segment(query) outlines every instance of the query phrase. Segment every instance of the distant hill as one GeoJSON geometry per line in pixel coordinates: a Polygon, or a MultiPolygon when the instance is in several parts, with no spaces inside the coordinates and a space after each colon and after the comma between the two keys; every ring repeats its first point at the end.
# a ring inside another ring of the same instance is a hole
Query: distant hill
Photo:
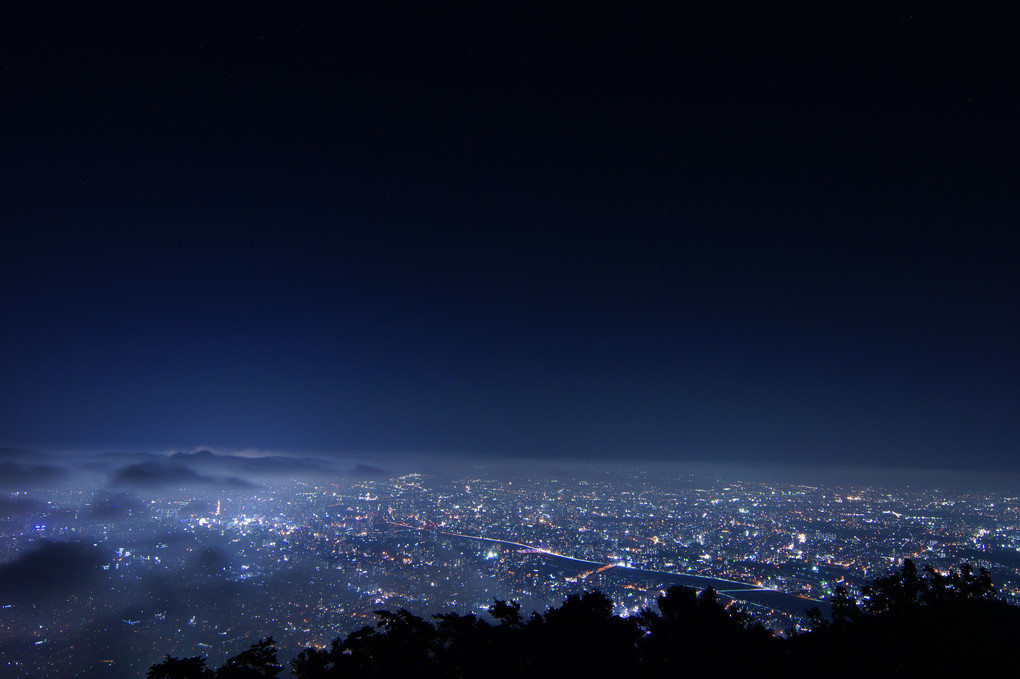
{"type": "Polygon", "coordinates": [[[207,450],[201,450],[191,453],[177,452],[168,458],[168,462],[206,473],[215,474],[230,474],[259,477],[283,477],[288,478],[292,475],[310,474],[317,475],[334,475],[338,472],[329,462],[310,458],[268,455],[255,457],[229,454],[220,454],[207,450]]]}
{"type": "Polygon", "coordinates": [[[254,484],[235,476],[227,477],[214,477],[199,473],[188,467],[155,462],[143,462],[118,469],[111,477],[111,484],[116,487],[125,487],[151,490],[189,487],[242,489],[255,488],[254,484]]]}

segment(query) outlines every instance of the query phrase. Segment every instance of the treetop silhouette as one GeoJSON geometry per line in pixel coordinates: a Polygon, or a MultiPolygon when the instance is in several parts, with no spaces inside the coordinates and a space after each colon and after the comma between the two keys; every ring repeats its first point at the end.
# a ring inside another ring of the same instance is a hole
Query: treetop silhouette
{"type": "MultiPolygon", "coordinates": [[[[987,569],[975,572],[968,564],[945,573],[906,560],[900,571],[878,578],[862,590],[860,600],[841,588],[832,599],[832,620],[825,620],[816,609],[810,613],[814,621],[812,629],[786,639],[775,636],[739,606],[723,604],[714,589],[669,588],[657,598],[657,610],[647,609],[626,617],[613,614],[613,602],[599,591],[569,595],[560,606],[523,618],[518,602],[496,600],[489,608],[491,622],[472,614],[444,613],[425,619],[404,609],[377,612],[377,622],[334,640],[327,648],[306,647],[290,663],[292,674],[299,679],[372,678],[382,679],[461,678],[658,676],[703,673],[730,676],[787,668],[792,664],[822,668],[831,677],[859,676],[860,664],[831,662],[848,654],[866,659],[871,675],[920,670],[935,676],[1020,672],[1020,662],[1010,651],[1013,638],[1020,632],[1020,609],[993,599],[996,592],[987,569]]],[[[149,669],[148,679],[234,679],[277,677],[282,670],[272,638],[266,638],[232,658],[214,672],[203,657],[177,658],[169,656],[149,669]]]]}

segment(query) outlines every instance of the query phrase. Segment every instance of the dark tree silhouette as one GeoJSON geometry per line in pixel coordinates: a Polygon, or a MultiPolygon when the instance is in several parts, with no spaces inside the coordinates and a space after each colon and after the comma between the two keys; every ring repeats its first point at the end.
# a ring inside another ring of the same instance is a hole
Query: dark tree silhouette
{"type": "MultiPolygon", "coordinates": [[[[493,622],[451,612],[424,619],[405,610],[377,612],[378,622],[336,640],[327,648],[306,648],[290,664],[296,679],[328,679],[360,677],[382,679],[573,677],[773,674],[796,667],[817,667],[830,677],[908,673],[933,676],[1020,676],[1020,659],[1012,651],[1012,642],[1020,633],[1020,609],[992,598],[995,592],[989,574],[965,565],[946,574],[905,561],[902,570],[872,581],[859,601],[843,588],[833,597],[831,621],[816,611],[814,629],[787,639],[777,638],[736,605],[724,605],[716,591],[674,587],[658,596],[658,611],[644,610],[629,618],[613,615],[613,602],[600,591],[571,595],[559,606],[523,619],[517,602],[495,601],[489,609],[493,622]]],[[[278,676],[281,671],[271,637],[256,643],[212,673],[201,658],[167,658],[149,669],[148,679],[236,679],[278,676]]]]}
{"type": "Polygon", "coordinates": [[[518,628],[522,625],[523,619],[520,613],[520,604],[515,601],[508,602],[499,600],[495,600],[493,605],[489,607],[488,611],[492,617],[503,625],[513,628],[518,628]]]}
{"type": "Polygon", "coordinates": [[[276,677],[283,669],[281,665],[277,663],[277,653],[274,640],[271,636],[257,642],[244,651],[230,658],[216,672],[216,679],[259,679],[276,677]]]}
{"type": "Polygon", "coordinates": [[[644,610],[638,618],[644,634],[640,642],[641,657],[650,672],[656,674],[674,672],[676,667],[683,667],[688,671],[694,673],[719,671],[721,659],[725,658],[727,671],[737,673],[764,665],[774,653],[775,639],[769,631],[759,625],[743,610],[735,606],[723,607],[714,589],[708,588],[700,592],[688,587],[672,587],[657,599],[659,614],[644,610]],[[743,651],[736,655],[730,651],[739,646],[743,651]]]}
{"type": "Polygon", "coordinates": [[[206,667],[207,658],[200,656],[178,658],[167,655],[164,661],[151,666],[147,674],[147,679],[256,679],[276,677],[282,670],[282,666],[277,663],[277,654],[274,640],[270,637],[259,641],[244,651],[228,659],[219,669],[214,672],[206,667]]]}
{"type": "Polygon", "coordinates": [[[905,559],[901,571],[877,578],[862,589],[862,598],[860,602],[843,587],[838,587],[831,600],[832,614],[831,622],[825,620],[817,608],[807,611],[816,628],[830,624],[840,625],[859,622],[866,616],[903,615],[920,607],[945,605],[951,602],[972,599],[993,599],[997,592],[987,569],[982,568],[978,573],[974,573],[972,566],[966,563],[944,575],[930,565],[925,565],[920,572],[912,559],[905,559]]]}
{"type": "Polygon", "coordinates": [[[291,661],[292,672],[297,676],[306,679],[327,679],[341,676],[343,654],[341,641],[337,639],[332,642],[330,649],[310,647],[303,650],[291,661]]]}
{"type": "MultiPolygon", "coordinates": [[[[1020,662],[1009,651],[1013,636],[1020,631],[1020,609],[994,599],[996,592],[987,569],[976,573],[967,563],[944,574],[928,565],[919,570],[913,561],[906,559],[899,571],[878,578],[863,589],[859,600],[840,587],[833,598],[831,620],[825,620],[817,609],[810,612],[813,624],[811,632],[796,637],[788,650],[809,662],[823,662],[851,649],[884,673],[907,672],[937,676],[985,676],[990,675],[1015,676],[1020,669],[1020,662]]],[[[850,662],[830,668],[829,673],[836,677],[859,674],[861,668],[850,662]]]]}
{"type": "Polygon", "coordinates": [[[560,607],[548,609],[544,616],[535,614],[525,625],[522,640],[531,657],[522,669],[533,673],[540,672],[550,675],[595,676],[606,676],[631,669],[637,661],[636,643],[640,636],[640,631],[633,619],[625,619],[612,615],[613,602],[602,593],[595,591],[569,596],[560,607]]]}
{"type": "Polygon", "coordinates": [[[206,658],[199,656],[180,658],[167,655],[162,662],[152,665],[147,674],[147,679],[210,679],[214,678],[214,673],[206,667],[206,658]]]}

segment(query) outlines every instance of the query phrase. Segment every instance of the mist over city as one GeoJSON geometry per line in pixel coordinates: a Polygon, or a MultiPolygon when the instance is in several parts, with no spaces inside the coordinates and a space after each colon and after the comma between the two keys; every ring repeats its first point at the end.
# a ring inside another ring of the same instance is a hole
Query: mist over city
{"type": "Polygon", "coordinates": [[[1004,601],[1020,602],[1019,484],[1016,478],[969,478],[918,470],[761,469],[730,465],[481,458],[411,454],[387,456],[388,469],[347,457],[263,455],[254,451],[50,454],[6,449],[3,454],[5,500],[0,505],[0,600],[4,613],[0,662],[24,676],[140,676],[161,656],[203,655],[216,664],[262,636],[273,635],[282,659],[374,623],[376,611],[404,609],[422,617],[461,610],[484,616],[494,601],[516,601],[526,614],[548,610],[568,596],[597,589],[610,597],[619,616],[637,615],[670,586],[713,587],[725,601],[744,607],[778,636],[809,628],[806,610],[814,605],[824,612],[836,586],[857,590],[907,557],[945,569],[967,560],[989,569],[1004,601]]]}

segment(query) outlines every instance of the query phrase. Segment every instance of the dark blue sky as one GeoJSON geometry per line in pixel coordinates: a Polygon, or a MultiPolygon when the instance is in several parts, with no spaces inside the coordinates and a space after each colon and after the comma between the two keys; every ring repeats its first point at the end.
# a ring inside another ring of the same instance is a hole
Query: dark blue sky
{"type": "Polygon", "coordinates": [[[168,5],[125,13],[27,7],[2,10],[2,246],[0,250],[0,441],[30,447],[190,448],[196,445],[302,451],[428,451],[514,455],[872,464],[1020,470],[1018,155],[1016,57],[1006,17],[889,7],[864,16],[834,5],[802,15],[772,5],[742,16],[573,12],[526,6],[505,11],[355,14],[250,8],[196,13],[168,5]]]}

